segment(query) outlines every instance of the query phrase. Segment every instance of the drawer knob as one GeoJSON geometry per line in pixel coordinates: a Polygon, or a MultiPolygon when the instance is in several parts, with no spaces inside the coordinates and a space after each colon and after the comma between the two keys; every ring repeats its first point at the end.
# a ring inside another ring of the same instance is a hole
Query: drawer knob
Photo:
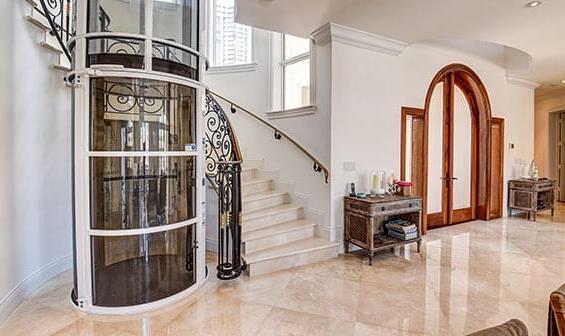
{"type": "Polygon", "coordinates": [[[385,211],[386,209],[386,207],[381,207],[381,211],[385,211]]]}
{"type": "Polygon", "coordinates": [[[411,203],[410,202],[409,207],[413,207],[413,204],[411,203]]]}

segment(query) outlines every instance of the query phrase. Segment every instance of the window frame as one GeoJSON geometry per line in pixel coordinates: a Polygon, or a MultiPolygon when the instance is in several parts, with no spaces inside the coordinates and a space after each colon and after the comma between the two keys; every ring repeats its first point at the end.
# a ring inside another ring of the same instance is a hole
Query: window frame
{"type": "Polygon", "coordinates": [[[316,112],[316,81],[315,56],[316,58],[314,41],[310,39],[310,44],[309,51],[302,53],[285,60],[285,34],[279,33],[272,33],[271,40],[271,66],[270,83],[271,87],[270,92],[269,101],[270,110],[266,115],[271,119],[286,118],[312,114],[316,112]],[[305,60],[309,60],[310,72],[310,100],[306,105],[293,108],[285,109],[285,67],[305,60]]]}
{"type": "Polygon", "coordinates": [[[257,66],[255,59],[255,55],[254,51],[255,47],[255,36],[253,27],[244,25],[243,26],[249,27],[250,39],[251,40],[249,54],[250,52],[250,62],[227,65],[215,65],[214,61],[216,58],[216,27],[217,17],[216,4],[217,0],[209,0],[207,8],[207,17],[208,21],[207,28],[208,32],[207,45],[207,58],[209,66],[207,73],[211,74],[216,73],[237,72],[250,71],[254,71],[257,66]]]}

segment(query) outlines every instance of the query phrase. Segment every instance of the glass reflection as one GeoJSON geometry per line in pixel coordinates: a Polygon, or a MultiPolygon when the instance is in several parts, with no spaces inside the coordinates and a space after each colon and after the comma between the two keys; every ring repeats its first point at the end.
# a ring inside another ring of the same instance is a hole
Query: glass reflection
{"type": "Polygon", "coordinates": [[[175,294],[189,287],[195,283],[196,276],[195,272],[194,233],[194,225],[175,230],[141,235],[109,237],[97,236],[92,237],[93,285],[93,304],[106,307],[122,307],[152,302],[175,294]]]}
{"type": "Polygon", "coordinates": [[[141,79],[115,78],[96,78],[91,80],[92,91],[90,116],[91,122],[91,149],[95,151],[182,151],[195,149],[196,89],[166,82],[141,79]]]}
{"type": "Polygon", "coordinates": [[[89,0],[89,17],[88,32],[114,32],[140,34],[144,34],[145,26],[145,0],[89,0]]]}
{"type": "Polygon", "coordinates": [[[175,42],[192,48],[198,50],[198,0],[154,0],[153,11],[153,36],[159,38],[175,42]]]}
{"type": "Polygon", "coordinates": [[[112,230],[146,228],[160,226],[185,221],[195,216],[196,192],[196,173],[194,157],[100,157],[91,159],[91,227],[95,229],[112,230]]]}

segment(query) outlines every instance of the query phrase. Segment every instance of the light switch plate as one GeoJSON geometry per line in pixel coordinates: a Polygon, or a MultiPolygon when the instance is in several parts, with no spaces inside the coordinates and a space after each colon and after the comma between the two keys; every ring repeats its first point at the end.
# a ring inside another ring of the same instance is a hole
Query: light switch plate
{"type": "Polygon", "coordinates": [[[355,171],[356,169],[356,163],[353,161],[344,161],[343,163],[343,167],[344,171],[355,171]]]}

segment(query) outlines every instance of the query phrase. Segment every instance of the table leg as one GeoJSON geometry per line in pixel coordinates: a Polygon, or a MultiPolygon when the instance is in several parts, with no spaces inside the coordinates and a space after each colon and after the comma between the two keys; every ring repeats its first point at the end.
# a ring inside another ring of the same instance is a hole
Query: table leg
{"type": "Polygon", "coordinates": [[[528,214],[527,219],[530,220],[531,218],[531,214],[529,211],[528,214]]]}
{"type": "Polygon", "coordinates": [[[555,208],[552,208],[551,211],[551,216],[554,217],[554,212],[555,208]]]}
{"type": "Polygon", "coordinates": [[[417,252],[420,253],[421,249],[421,240],[417,242],[417,252]]]}
{"type": "Polygon", "coordinates": [[[344,253],[347,253],[345,254],[349,253],[349,242],[346,240],[344,240],[344,253]]]}
{"type": "Polygon", "coordinates": [[[369,261],[369,265],[372,266],[372,259],[374,255],[374,254],[371,250],[368,254],[369,261]]]}

